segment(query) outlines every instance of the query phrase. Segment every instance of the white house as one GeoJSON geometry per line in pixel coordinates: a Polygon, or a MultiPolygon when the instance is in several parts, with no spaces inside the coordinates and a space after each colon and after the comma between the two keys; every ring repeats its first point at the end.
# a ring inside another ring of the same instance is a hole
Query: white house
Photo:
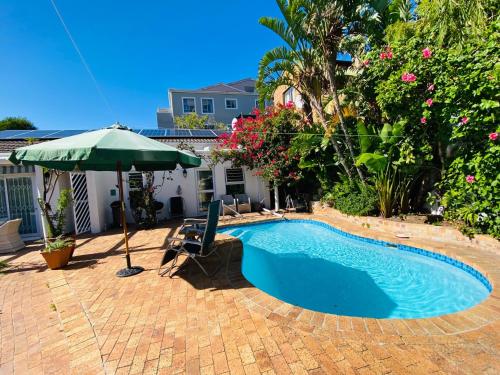
{"type": "MultiPolygon", "coordinates": [[[[263,202],[266,207],[270,207],[270,194],[268,184],[262,179],[246,168],[233,168],[229,163],[210,165],[208,157],[217,140],[218,133],[211,130],[142,129],[134,131],[175,147],[181,144],[187,145],[202,157],[207,156],[199,168],[183,170],[179,167],[173,171],[163,171],[155,172],[155,183],[158,187],[155,199],[165,204],[159,214],[158,219],[168,219],[170,215],[170,197],[182,197],[185,217],[203,216],[206,212],[206,203],[227,193],[238,192],[245,192],[253,202],[263,202]]],[[[43,222],[37,200],[43,190],[43,182],[42,169],[38,167],[13,166],[8,160],[11,151],[34,141],[39,142],[77,134],[85,131],[52,131],[48,130],[20,131],[0,131],[0,221],[19,217],[23,219],[20,230],[24,239],[33,239],[43,237],[43,222]]],[[[55,202],[61,189],[72,188],[73,202],[68,214],[68,229],[81,233],[88,232],[97,233],[107,230],[113,223],[111,203],[119,199],[115,172],[88,172],[66,173],[59,178],[52,200],[55,202]]],[[[142,178],[141,172],[132,171],[124,174],[125,196],[128,202],[130,192],[142,178]]],[[[129,203],[127,209],[127,222],[134,222],[129,203]]]]}

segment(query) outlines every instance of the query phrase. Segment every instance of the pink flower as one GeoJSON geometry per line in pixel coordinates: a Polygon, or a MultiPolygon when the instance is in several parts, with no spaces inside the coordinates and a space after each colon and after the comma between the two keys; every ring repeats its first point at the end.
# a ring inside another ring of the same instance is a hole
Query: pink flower
{"type": "Polygon", "coordinates": [[[387,54],[385,52],[381,52],[379,56],[381,60],[383,60],[387,58],[387,54]]]}
{"type": "Polygon", "coordinates": [[[388,51],[386,55],[388,59],[392,59],[393,58],[393,54],[392,51],[388,51]]]}
{"type": "Polygon", "coordinates": [[[426,124],[427,122],[427,118],[425,117],[421,117],[420,121],[422,124],[426,124]]]}
{"type": "Polygon", "coordinates": [[[489,134],[489,139],[493,141],[496,141],[498,137],[498,133],[494,132],[489,134]]]}
{"type": "Polygon", "coordinates": [[[467,175],[466,178],[466,182],[470,184],[474,182],[475,182],[475,176],[471,175],[467,175]]]}
{"type": "Polygon", "coordinates": [[[433,100],[430,98],[426,100],[426,103],[430,108],[433,104],[433,100]]]}
{"type": "Polygon", "coordinates": [[[295,105],[293,101],[289,101],[285,104],[285,108],[287,109],[291,109],[295,108],[295,105]]]}
{"type": "Polygon", "coordinates": [[[430,49],[428,48],[426,48],[422,50],[422,55],[424,59],[427,59],[431,57],[432,55],[432,53],[430,49]]]}
{"type": "Polygon", "coordinates": [[[462,124],[467,124],[469,122],[469,118],[467,117],[463,117],[460,122],[462,124]]]}
{"type": "Polygon", "coordinates": [[[427,89],[427,90],[432,92],[432,90],[433,92],[435,88],[434,84],[430,84],[427,89]]]}
{"type": "Polygon", "coordinates": [[[369,66],[370,62],[370,60],[366,59],[368,60],[365,60],[364,59],[363,64],[365,67],[369,66]]]}
{"type": "Polygon", "coordinates": [[[407,82],[414,82],[416,80],[416,76],[412,73],[410,73],[405,72],[402,76],[402,81],[407,82]]]}

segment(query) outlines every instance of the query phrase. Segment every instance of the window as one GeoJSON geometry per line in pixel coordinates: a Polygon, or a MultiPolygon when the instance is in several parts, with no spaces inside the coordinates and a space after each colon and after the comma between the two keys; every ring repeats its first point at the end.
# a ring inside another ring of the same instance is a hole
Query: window
{"type": "Polygon", "coordinates": [[[225,108],[228,109],[237,109],[238,107],[238,103],[237,99],[233,98],[226,98],[225,101],[225,108]]]}
{"type": "Polygon", "coordinates": [[[289,87],[283,94],[283,98],[284,104],[295,101],[293,99],[294,90],[293,87],[289,87]]]}
{"type": "Polygon", "coordinates": [[[259,101],[257,98],[255,101],[255,108],[259,108],[259,101]]]}
{"type": "Polygon", "coordinates": [[[195,108],[195,98],[182,98],[183,108],[183,113],[193,113],[196,111],[195,108]]]}
{"type": "Polygon", "coordinates": [[[214,99],[210,98],[203,98],[201,99],[202,109],[202,114],[214,114],[214,99]]]}
{"type": "Polygon", "coordinates": [[[214,191],[213,176],[212,170],[197,170],[197,177],[198,181],[197,185],[198,197],[198,208],[199,212],[205,212],[208,210],[208,206],[212,200],[214,195],[214,191]]]}
{"type": "Polygon", "coordinates": [[[241,194],[245,194],[245,187],[244,174],[242,168],[227,168],[225,172],[226,172],[226,194],[230,195],[241,194]]]}

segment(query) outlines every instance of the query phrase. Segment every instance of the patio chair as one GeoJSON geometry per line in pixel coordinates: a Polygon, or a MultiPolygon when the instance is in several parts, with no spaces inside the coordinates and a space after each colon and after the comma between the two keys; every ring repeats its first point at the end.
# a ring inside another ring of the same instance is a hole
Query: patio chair
{"type": "Polygon", "coordinates": [[[236,198],[238,211],[240,214],[245,213],[250,213],[251,211],[251,201],[249,196],[245,194],[236,194],[236,198]]]}
{"type": "Polygon", "coordinates": [[[0,224],[0,253],[5,253],[14,252],[19,250],[25,247],[25,245],[21,238],[19,233],[19,229],[22,219],[12,219],[0,224]]]}
{"type": "Polygon", "coordinates": [[[221,198],[222,203],[223,215],[228,215],[226,214],[233,215],[237,215],[239,214],[237,210],[237,203],[235,198],[231,195],[222,195],[221,198]]]}
{"type": "Polygon", "coordinates": [[[180,238],[176,237],[168,239],[168,244],[161,262],[158,274],[162,276],[166,274],[171,278],[173,269],[179,270],[186,262],[184,262],[181,266],[177,266],[178,257],[182,254],[193,260],[198,265],[205,275],[211,277],[219,270],[222,264],[210,275],[198,259],[202,258],[206,258],[214,254],[220,258],[216,251],[217,249],[214,243],[219,216],[221,200],[216,201],[212,201],[209,205],[206,224],[202,235],[198,239],[184,238],[180,238]],[[161,268],[171,261],[170,266],[163,269],[161,268]]]}

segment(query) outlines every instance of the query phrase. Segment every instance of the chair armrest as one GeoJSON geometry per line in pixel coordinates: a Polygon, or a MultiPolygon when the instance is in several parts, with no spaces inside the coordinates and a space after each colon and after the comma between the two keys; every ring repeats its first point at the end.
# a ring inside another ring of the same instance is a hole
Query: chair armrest
{"type": "Polygon", "coordinates": [[[171,237],[167,239],[170,242],[174,242],[178,241],[183,243],[181,244],[187,244],[200,245],[201,247],[202,243],[199,241],[191,240],[175,237],[171,237]]]}
{"type": "Polygon", "coordinates": [[[185,218],[187,219],[184,219],[184,223],[186,224],[191,223],[204,223],[208,220],[204,219],[189,218],[185,218]]]}
{"type": "Polygon", "coordinates": [[[167,238],[167,241],[170,242],[181,242],[185,240],[184,238],[174,237],[171,237],[167,238]]]}

